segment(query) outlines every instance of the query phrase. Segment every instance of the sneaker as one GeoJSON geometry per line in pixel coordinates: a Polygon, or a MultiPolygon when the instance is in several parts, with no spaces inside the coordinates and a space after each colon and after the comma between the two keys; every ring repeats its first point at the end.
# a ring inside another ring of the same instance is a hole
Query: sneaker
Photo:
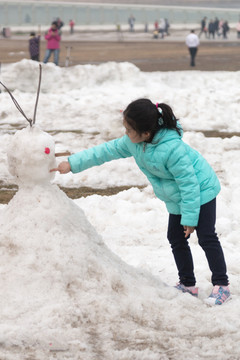
{"type": "Polygon", "coordinates": [[[210,295],[207,299],[204,300],[205,303],[212,306],[217,305],[221,305],[231,299],[230,291],[228,286],[223,286],[215,285],[210,295]]]}
{"type": "Polygon", "coordinates": [[[184,293],[188,293],[195,297],[198,297],[198,288],[194,286],[186,286],[180,283],[177,283],[175,287],[177,289],[183,292],[184,293]]]}

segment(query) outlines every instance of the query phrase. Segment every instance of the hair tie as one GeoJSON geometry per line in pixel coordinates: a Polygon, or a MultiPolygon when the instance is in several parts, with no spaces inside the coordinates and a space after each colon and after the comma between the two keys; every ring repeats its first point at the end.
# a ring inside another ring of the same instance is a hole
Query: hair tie
{"type": "Polygon", "coordinates": [[[160,117],[158,119],[158,123],[161,127],[164,123],[163,116],[163,112],[161,108],[160,108],[158,103],[156,103],[156,106],[158,111],[160,115],[160,117]]]}

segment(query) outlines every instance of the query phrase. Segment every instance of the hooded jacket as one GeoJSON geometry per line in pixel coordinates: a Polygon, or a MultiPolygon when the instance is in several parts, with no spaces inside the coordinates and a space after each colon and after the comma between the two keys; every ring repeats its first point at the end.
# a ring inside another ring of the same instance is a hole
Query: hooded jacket
{"type": "Polygon", "coordinates": [[[132,143],[127,135],[72,155],[68,159],[73,173],[79,172],[91,167],[116,159],[129,157],[133,156],[141,171],[145,174],[152,185],[155,195],[160,199],[165,202],[168,212],[172,214],[181,214],[181,224],[188,226],[197,226],[200,210],[200,206],[210,201],[216,197],[220,190],[220,183],[215,173],[211,167],[201,154],[182,141],[182,135],[179,135],[176,130],[162,129],[155,134],[152,143],[132,143]]]}

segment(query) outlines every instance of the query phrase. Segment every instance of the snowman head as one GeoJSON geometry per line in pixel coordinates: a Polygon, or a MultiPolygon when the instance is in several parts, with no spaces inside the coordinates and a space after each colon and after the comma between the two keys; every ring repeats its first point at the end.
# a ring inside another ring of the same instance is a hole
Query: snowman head
{"type": "Polygon", "coordinates": [[[54,177],[54,173],[49,173],[50,169],[56,167],[55,152],[55,144],[52,136],[43,131],[35,125],[32,127],[28,126],[28,127],[16,132],[12,138],[7,150],[8,162],[8,167],[11,174],[16,178],[18,185],[29,185],[49,183],[54,177]]]}
{"type": "Polygon", "coordinates": [[[55,146],[53,138],[48,134],[40,130],[35,124],[37,107],[40,90],[42,68],[40,63],[39,68],[40,69],[39,76],[39,82],[33,118],[33,120],[27,117],[19,104],[12,94],[4,84],[0,82],[0,83],[6,90],[9,94],[17,108],[29,123],[28,127],[20,131],[17,131],[13,137],[8,149],[8,160],[9,170],[12,175],[15,176],[19,185],[23,184],[27,185],[40,184],[48,182],[54,177],[54,174],[49,172],[51,168],[56,167],[55,154],[55,146]]]}

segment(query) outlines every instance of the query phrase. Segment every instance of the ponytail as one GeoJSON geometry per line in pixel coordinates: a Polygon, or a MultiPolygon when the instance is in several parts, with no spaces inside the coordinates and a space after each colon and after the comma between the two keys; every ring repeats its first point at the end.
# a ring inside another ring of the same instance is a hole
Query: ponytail
{"type": "Polygon", "coordinates": [[[160,115],[158,121],[159,123],[161,128],[164,128],[176,130],[179,135],[181,135],[180,129],[179,128],[177,124],[178,119],[175,116],[170,106],[164,103],[158,103],[157,102],[156,107],[160,115]]]}
{"type": "Polygon", "coordinates": [[[150,132],[150,138],[145,142],[151,143],[156,133],[161,129],[169,129],[176,130],[179,135],[181,135],[180,130],[177,125],[177,119],[174,114],[170,106],[164,103],[160,103],[154,104],[148,99],[143,98],[134,101],[127,106],[123,113],[125,121],[140,135],[145,132],[150,132]]]}

